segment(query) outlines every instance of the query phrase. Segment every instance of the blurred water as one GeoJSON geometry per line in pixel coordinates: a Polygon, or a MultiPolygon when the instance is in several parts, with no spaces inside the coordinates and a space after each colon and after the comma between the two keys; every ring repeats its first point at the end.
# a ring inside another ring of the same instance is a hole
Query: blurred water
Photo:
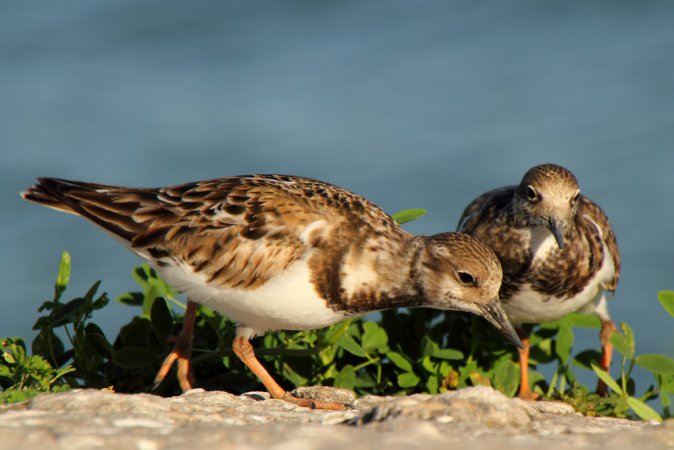
{"type": "MultiPolygon", "coordinates": [[[[575,171],[584,192],[605,208],[617,233],[623,257],[623,276],[611,310],[616,321],[628,321],[635,329],[639,352],[674,354],[674,322],[661,311],[655,295],[659,289],[674,289],[672,225],[674,221],[674,3],[657,1],[515,2],[430,1],[426,2],[194,1],[187,4],[174,0],[84,0],[61,3],[57,9],[47,2],[4,2],[0,8],[0,205],[3,214],[0,335],[32,336],[37,307],[51,295],[60,252],[67,248],[73,255],[72,295],[80,295],[98,278],[113,297],[134,287],[129,273],[138,260],[86,221],[23,202],[17,194],[41,174],[117,184],[154,186],[236,174],[274,172],[304,175],[326,180],[364,195],[391,212],[410,207],[426,207],[431,213],[407,228],[419,234],[453,230],[465,204],[484,190],[517,182],[528,167],[543,162],[557,162],[575,171]]],[[[135,311],[114,304],[96,320],[111,336],[135,311]]],[[[580,335],[578,348],[597,347],[595,332],[580,335]]]]}

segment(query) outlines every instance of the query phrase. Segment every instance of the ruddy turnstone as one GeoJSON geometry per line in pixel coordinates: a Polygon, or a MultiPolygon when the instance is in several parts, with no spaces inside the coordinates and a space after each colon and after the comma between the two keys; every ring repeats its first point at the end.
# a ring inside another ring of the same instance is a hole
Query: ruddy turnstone
{"type": "Polygon", "coordinates": [[[45,178],[21,194],[26,199],[58,210],[85,217],[121,241],[128,248],[146,260],[171,284],[189,297],[181,334],[157,375],[157,382],[164,378],[177,359],[180,384],[185,391],[194,384],[189,364],[196,303],[205,305],[238,322],[233,351],[255,373],[273,397],[304,406],[341,410],[345,405],[294,398],[281,388],[256,358],[249,339],[273,329],[299,330],[321,328],[350,317],[394,307],[426,307],[467,311],[483,316],[518,346],[522,345],[497,299],[503,273],[497,258],[490,249],[466,234],[450,233],[415,237],[399,227],[393,219],[373,203],[344,189],[309,178],[279,175],[251,175],[217,179],[154,189],[131,188],[45,178]]]}
{"type": "MultiPolygon", "coordinates": [[[[473,235],[492,248],[500,260],[504,274],[500,297],[507,314],[513,324],[537,323],[556,320],[572,312],[593,312],[600,318],[602,323],[600,338],[602,348],[601,367],[607,371],[611,363],[612,347],[609,338],[615,327],[608,313],[606,292],[614,293],[620,276],[620,256],[615,236],[606,216],[599,206],[581,194],[576,177],[568,169],[552,164],[543,164],[532,168],[525,174],[518,186],[509,186],[487,192],[474,200],[465,208],[457,230],[473,235]]],[[[525,347],[519,351],[521,377],[520,398],[534,398],[528,380],[529,341],[525,331],[517,327],[525,347]]],[[[606,386],[600,382],[597,391],[606,395],[606,386]]]]}

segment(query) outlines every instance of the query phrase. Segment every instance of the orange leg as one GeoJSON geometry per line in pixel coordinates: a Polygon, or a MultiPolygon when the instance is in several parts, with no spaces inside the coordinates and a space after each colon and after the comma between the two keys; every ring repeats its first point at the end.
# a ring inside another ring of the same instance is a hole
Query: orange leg
{"type": "Polygon", "coordinates": [[[154,380],[154,386],[157,387],[165,378],[173,364],[177,361],[177,378],[183,392],[190,390],[195,384],[195,379],[191,369],[190,360],[194,326],[197,308],[197,304],[188,300],[186,309],[183,320],[183,325],[181,334],[173,338],[174,343],[174,347],[170,354],[166,357],[154,380]]]}
{"type": "Polygon", "coordinates": [[[285,391],[272,377],[255,356],[253,348],[248,339],[236,336],[233,342],[233,351],[240,359],[261,381],[273,398],[283,400],[297,405],[314,409],[339,410],[346,410],[346,405],[335,402],[323,402],[298,398],[285,391]]]}
{"type": "Polygon", "coordinates": [[[524,348],[518,351],[519,355],[520,371],[520,387],[518,397],[524,400],[537,400],[539,396],[531,390],[529,383],[528,370],[530,346],[530,342],[528,334],[521,328],[517,327],[516,330],[523,344],[524,348]]]}
{"type": "MultiPolygon", "coordinates": [[[[600,364],[602,369],[608,372],[610,368],[612,359],[613,346],[610,341],[610,337],[613,332],[616,331],[616,326],[611,320],[602,320],[602,325],[600,333],[600,340],[602,347],[602,352],[600,364]]],[[[597,386],[596,390],[599,395],[605,397],[609,394],[608,388],[603,381],[599,380],[597,386]]]]}

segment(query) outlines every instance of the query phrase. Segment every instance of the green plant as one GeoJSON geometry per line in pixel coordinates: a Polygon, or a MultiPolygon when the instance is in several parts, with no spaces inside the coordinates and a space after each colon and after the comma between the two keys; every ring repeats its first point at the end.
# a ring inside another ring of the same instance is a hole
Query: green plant
{"type": "Polygon", "coordinates": [[[56,282],[53,301],[43,303],[39,311],[50,310],[50,315],[39,318],[34,328],[41,330],[33,345],[33,355],[29,356],[26,351],[25,342],[20,338],[0,338],[0,347],[2,354],[0,361],[0,403],[7,403],[25,400],[42,392],[59,391],[69,389],[66,376],[76,370],[72,365],[63,365],[59,363],[59,359],[65,360],[59,338],[54,334],[53,329],[67,322],[67,318],[76,308],[71,307],[76,303],[71,303],[67,306],[60,303],[60,298],[68,283],[70,271],[70,259],[68,254],[64,251],[56,282]]]}
{"type": "Polygon", "coordinates": [[[42,392],[56,392],[66,390],[70,387],[65,382],[65,375],[74,371],[71,365],[55,370],[43,357],[36,355],[31,356],[27,355],[24,341],[19,338],[5,338],[0,340],[0,351],[2,352],[0,362],[0,403],[11,403],[26,400],[42,392]]]}
{"type": "MultiPolygon", "coordinates": [[[[674,359],[664,355],[653,354],[635,355],[635,343],[634,334],[630,326],[621,322],[622,334],[616,332],[611,335],[610,340],[621,355],[620,376],[617,380],[612,379],[610,375],[593,364],[592,368],[599,378],[603,380],[612,390],[611,396],[605,401],[611,404],[613,411],[621,415],[630,408],[636,415],[645,420],[656,420],[661,421],[663,417],[644,402],[659,396],[665,417],[671,417],[671,395],[674,395],[674,359]],[[652,373],[655,380],[655,385],[649,387],[647,391],[639,397],[635,397],[635,387],[631,375],[636,365],[652,373]]],[[[674,318],[674,291],[661,291],[658,295],[658,299],[665,310],[674,318]]]]}

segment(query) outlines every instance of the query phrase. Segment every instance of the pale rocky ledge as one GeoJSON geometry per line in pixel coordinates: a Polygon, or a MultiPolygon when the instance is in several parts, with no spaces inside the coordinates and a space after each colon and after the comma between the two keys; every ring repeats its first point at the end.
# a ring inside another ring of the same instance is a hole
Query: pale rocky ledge
{"type": "Polygon", "coordinates": [[[256,392],[237,396],[222,392],[195,389],[177,397],[163,398],[147,394],[126,395],[94,390],[78,390],[62,393],[41,395],[27,402],[0,407],[0,448],[5,449],[182,449],[266,449],[289,450],[332,449],[336,450],[421,448],[470,450],[580,448],[651,449],[674,448],[674,421],[670,420],[662,424],[616,419],[583,417],[566,404],[553,402],[524,402],[518,399],[510,399],[488,387],[475,387],[437,395],[415,395],[404,397],[381,397],[367,396],[354,401],[348,394],[334,389],[308,388],[307,396],[324,394],[339,401],[353,402],[353,410],[341,412],[311,410],[268,398],[268,394],[256,392]]]}

